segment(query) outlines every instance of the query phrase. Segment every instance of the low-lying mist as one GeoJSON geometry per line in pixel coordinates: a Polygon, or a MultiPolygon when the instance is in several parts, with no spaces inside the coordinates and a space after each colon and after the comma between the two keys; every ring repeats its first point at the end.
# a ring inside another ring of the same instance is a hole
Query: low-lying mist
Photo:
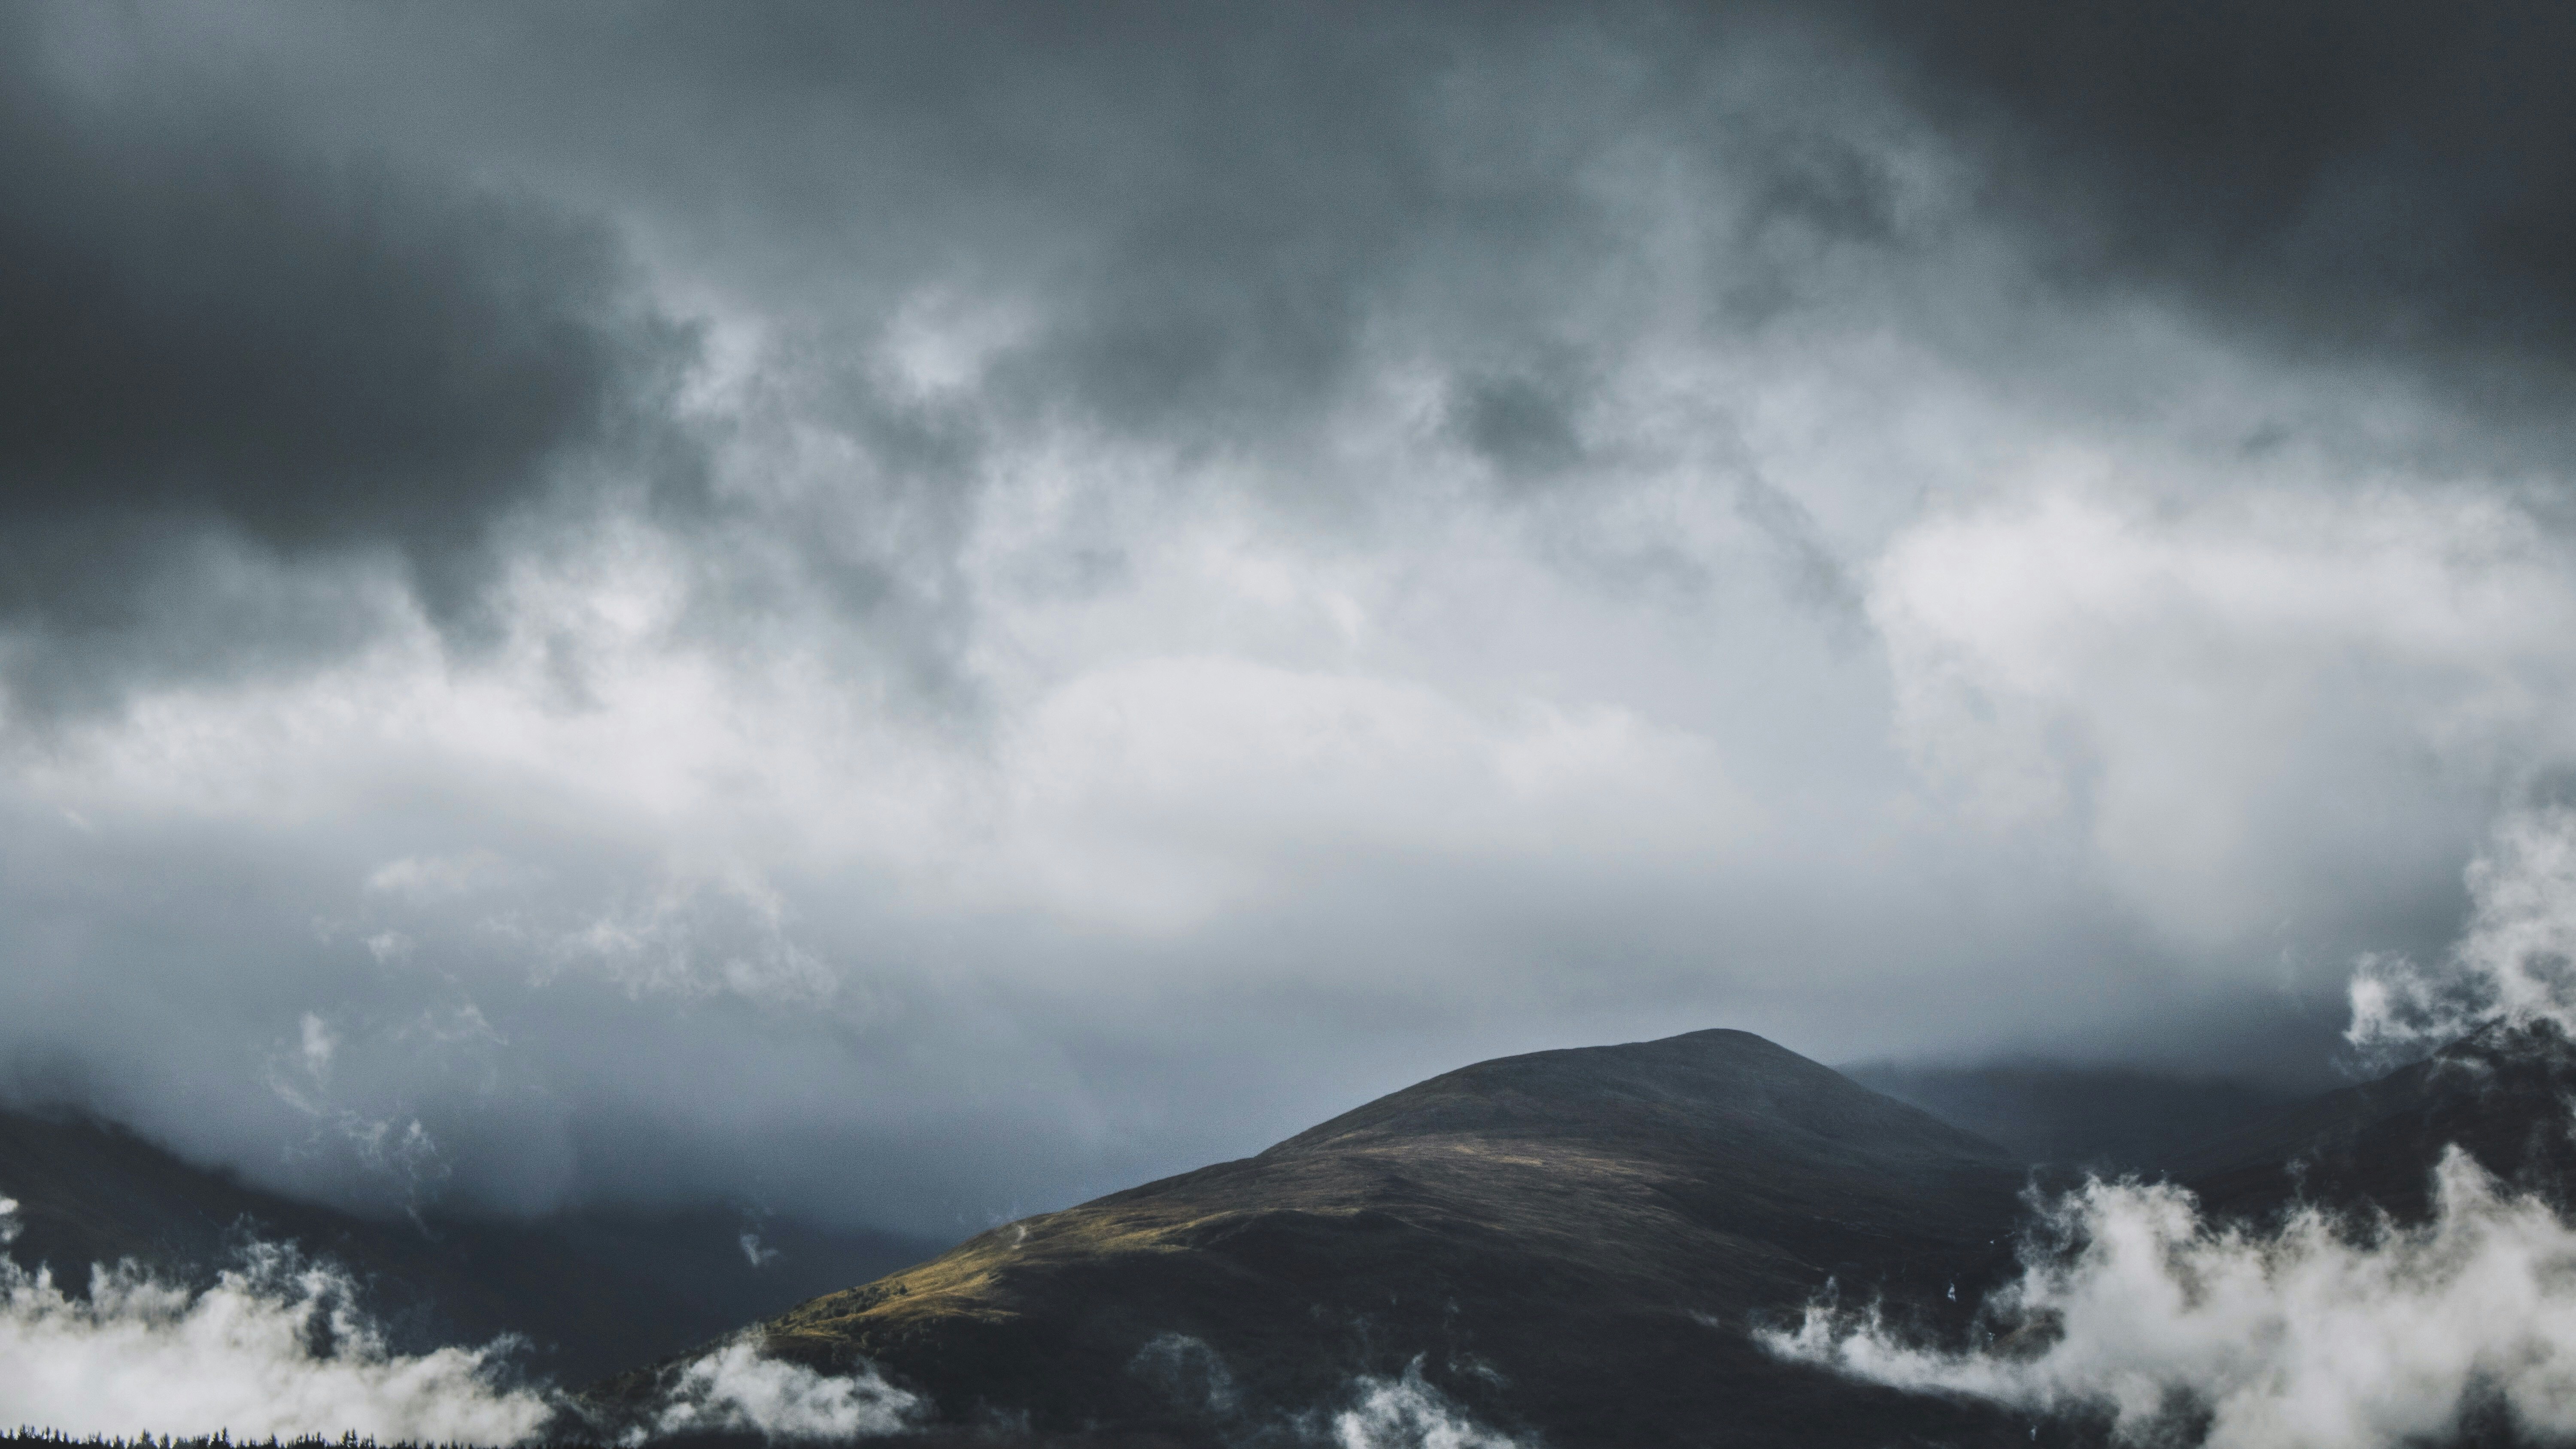
{"type": "MultiPolygon", "coordinates": [[[[1771,1351],[1894,1388],[1982,1397],[2044,1416],[2093,1416],[2121,1443],[2199,1443],[2217,1449],[2364,1449],[2441,1440],[2505,1421],[2517,1432],[2555,1439],[2576,1435],[2576,1228],[2538,1188],[2502,1183],[2454,1143],[2433,1168],[2432,1216],[2420,1223],[2300,1201],[2266,1224],[2214,1219],[2190,1191],[2169,1182],[2093,1178],[2060,1195],[2034,1194],[2019,1276],[1990,1296],[1965,1344],[1906,1321],[1901,1305],[1811,1303],[1796,1326],[1759,1334],[1771,1351]]],[[[2474,907],[2468,932],[2437,962],[2365,957],[2353,977],[2350,1042],[2362,1061],[2384,1061],[2475,1033],[2509,1051],[2563,1051],[2576,1018],[2576,812],[2554,807],[2510,817],[2467,874],[2474,907]]],[[[2545,1130],[2576,1131],[2563,1115],[2545,1130]]]]}
{"type": "Polygon", "coordinates": [[[737,1338],[699,1357],[678,1372],[659,1407],[625,1434],[626,1443],[641,1443],[657,1435],[755,1432],[769,1439],[846,1440],[895,1434],[914,1426],[930,1407],[918,1396],[891,1385],[870,1369],[845,1376],[826,1376],[804,1366],[762,1356],[754,1342],[737,1338]]]}
{"type": "Polygon", "coordinates": [[[49,1271],[0,1258],[0,1380],[0,1419],[78,1433],[172,1432],[286,1436],[353,1431],[377,1438],[509,1444],[536,1436],[554,1411],[543,1393],[509,1383],[507,1342],[474,1349],[450,1347],[408,1357],[390,1352],[380,1327],[355,1307],[356,1286],[344,1273],[282,1248],[260,1244],[203,1290],[171,1282],[129,1264],[93,1266],[86,1297],[64,1292],[49,1271]]]}
{"type": "MultiPolygon", "coordinates": [[[[519,1371],[513,1339],[406,1354],[392,1350],[385,1327],[360,1307],[360,1286],[345,1269],[283,1245],[253,1242],[206,1287],[191,1286],[130,1263],[91,1265],[86,1294],[65,1291],[49,1268],[0,1259],[0,1422],[39,1425],[62,1433],[269,1436],[356,1434],[376,1440],[512,1445],[566,1432],[589,1434],[602,1427],[562,1390],[519,1371]]],[[[669,1433],[754,1433],[770,1439],[847,1440],[899,1431],[913,1421],[919,1400],[866,1372],[839,1378],[761,1356],[749,1341],[719,1343],[674,1373],[664,1394],[621,1432],[627,1443],[669,1433]]],[[[0,1196],[0,1248],[19,1236],[15,1201],[0,1196]]]]}
{"type": "Polygon", "coordinates": [[[1520,1441],[1483,1423],[1426,1377],[1419,1356],[1398,1375],[1352,1372],[1338,1404],[1294,1410],[1249,1403],[1225,1357],[1204,1340],[1186,1334],[1165,1334],[1149,1343],[1129,1369],[1159,1385],[1174,1403],[1221,1426],[1220,1437],[1229,1445],[1276,1447],[1330,1445],[1337,1449],[1522,1449],[1520,1441]]]}
{"type": "Polygon", "coordinates": [[[1815,1304],[1795,1329],[1765,1335],[1774,1351],[1899,1388],[1985,1397],[2042,1414],[2105,1415],[2119,1443],[2199,1442],[2216,1449],[2372,1449],[2446,1437],[2499,1408],[2525,1429],[2560,1438],[2576,1427],[2576,1230],[2540,1199],[2506,1189],[2456,1149],[2439,1166],[2436,1217],[2427,1225],[2349,1224],[2312,1205],[2270,1230],[2208,1221],[2189,1193],[2169,1184],[2094,1181],[2045,1205],[2022,1276],[1991,1298],[1976,1347],[1942,1348],[1898,1327],[1878,1308],[1851,1313],[1815,1304]]]}

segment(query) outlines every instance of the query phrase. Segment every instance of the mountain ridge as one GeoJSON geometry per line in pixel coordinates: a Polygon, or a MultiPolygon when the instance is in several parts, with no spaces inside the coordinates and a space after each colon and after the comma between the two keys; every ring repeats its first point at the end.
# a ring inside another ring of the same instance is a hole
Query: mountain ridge
{"type": "MultiPolygon", "coordinates": [[[[1476,1063],[1371,1101],[1263,1150],[992,1230],[906,1271],[800,1305],[756,1330],[768,1353],[830,1372],[877,1365],[939,1404],[953,1423],[1003,1418],[1042,1433],[1145,1435],[1180,1444],[1247,1443],[1348,1399],[1353,1383],[1410,1378],[1475,1422],[1554,1443],[1811,1444],[1824,1439],[2028,1443],[2028,1427],[1998,1410],[1862,1386],[1761,1351],[1750,1332],[1760,1314],[1788,1315],[1829,1281],[1924,1301],[2009,1259],[1998,1241],[2026,1178],[2006,1151],[1749,1033],[1718,1030],[1619,1046],[1572,1048],[1476,1063]],[[1172,1344],[1198,1369],[1176,1381],[1163,1370],[1172,1344]]],[[[647,1403],[669,1365],[601,1385],[600,1403],[647,1403]]]]}

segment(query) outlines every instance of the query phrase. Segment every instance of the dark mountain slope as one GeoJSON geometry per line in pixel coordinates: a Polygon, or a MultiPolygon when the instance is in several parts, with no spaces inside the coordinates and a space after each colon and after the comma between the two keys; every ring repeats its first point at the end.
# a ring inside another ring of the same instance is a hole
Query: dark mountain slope
{"type": "Polygon", "coordinates": [[[91,1264],[131,1259],[184,1281],[207,1282],[253,1237],[345,1264],[363,1284],[365,1306],[390,1326],[397,1347],[409,1350],[518,1332],[533,1342],[528,1366],[577,1383],[643,1358],[666,1354],[822,1289],[927,1257],[937,1245],[895,1235],[841,1232],[773,1220],[760,1231],[781,1256],[755,1271],[739,1244],[740,1217],[719,1211],[666,1215],[583,1213],[521,1224],[433,1218],[423,1223],[373,1221],[249,1188],[223,1173],[197,1168],[128,1132],[92,1120],[0,1111],[0,1196],[17,1199],[21,1233],[6,1252],[23,1266],[49,1265],[67,1290],[83,1288],[91,1264]]]}
{"type": "Polygon", "coordinates": [[[2192,1187],[2210,1211],[2235,1216],[2262,1216],[2300,1199],[2349,1208],[2372,1203],[2407,1221],[2430,1213],[2431,1171],[2446,1146],[2457,1144],[2498,1177],[2542,1194],[2563,1210],[2576,1205],[2576,1139],[2571,1139],[2569,1102],[2576,1101],[2576,1048],[2552,1027],[2496,1025],[2446,1047],[2429,1058],[2380,1078],[2273,1112],[2179,1154],[2169,1164],[2171,1175],[2192,1187]]]}
{"type": "MultiPolygon", "coordinates": [[[[1764,1355],[1748,1332],[1760,1315],[1789,1315],[1826,1281],[1938,1303],[1950,1281],[1999,1267],[2024,1174],[2004,1151],[1749,1034],[1714,1030],[1650,1043],[1533,1054],[1466,1067],[1368,1104],[1265,1151],[987,1233],[907,1272],[805,1304],[764,1326],[770,1352],[830,1369],[867,1358],[930,1394],[953,1418],[995,1413],[1045,1431],[1241,1444],[1350,1401],[1356,1374],[1393,1378],[1418,1361],[1423,1379],[1492,1427],[1573,1445],[2028,1443],[2028,1430],[1982,1408],[1862,1387],[1764,1355]]],[[[647,1370],[602,1388],[608,1402],[645,1394],[657,1375],[647,1370]]]]}

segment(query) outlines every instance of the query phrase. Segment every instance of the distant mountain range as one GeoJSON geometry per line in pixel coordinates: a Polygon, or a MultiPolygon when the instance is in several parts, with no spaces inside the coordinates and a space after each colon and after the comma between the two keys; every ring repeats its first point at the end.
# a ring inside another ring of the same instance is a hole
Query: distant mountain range
{"type": "Polygon", "coordinates": [[[81,1116],[0,1111],[0,1195],[17,1199],[19,1234],[7,1251],[23,1266],[50,1265],[67,1290],[85,1285],[91,1264],[130,1260],[179,1281],[202,1283],[252,1241],[286,1244],[344,1265],[360,1285],[364,1308],[391,1330],[392,1346],[405,1352],[516,1333],[529,1340],[528,1368],[579,1383],[682,1348],[831,1288],[919,1260],[940,1245],[894,1233],[838,1230],[774,1216],[750,1224],[740,1212],[642,1213],[591,1210],[520,1222],[447,1217],[381,1222],[259,1191],[227,1174],[194,1166],[125,1130],[81,1116]],[[748,1226],[775,1255],[755,1266],[740,1240],[748,1226]]]}
{"type": "Polygon", "coordinates": [[[2257,1218],[2295,1200],[2384,1209],[2401,1221],[2420,1221],[2431,1213],[2431,1167],[2447,1145],[2462,1147],[2490,1172],[2568,1211],[2576,1181],[2576,1140],[2571,1131],[2571,1104],[2576,1104],[2576,1047],[2551,1027],[2491,1027],[2379,1079],[2268,1112],[2173,1155],[2170,1174],[2193,1187],[2208,1211],[2257,1218]]]}
{"type": "Polygon", "coordinates": [[[1869,1063],[1839,1067],[1843,1075],[2005,1147],[2023,1160],[2103,1173],[2157,1176],[2209,1139],[2299,1102],[2307,1095],[2254,1079],[2179,1076],[2135,1068],[2032,1060],[1968,1065],[1869,1063]]]}
{"type": "Polygon", "coordinates": [[[770,1224],[787,1256],[753,1271],[724,1216],[567,1219],[535,1225],[370,1223],[260,1194],[98,1124],[0,1116],[0,1187],[23,1202],[19,1259],[211,1262],[244,1224],[348,1261],[420,1342],[514,1329],[558,1345],[549,1363],[568,1381],[628,1364],[583,1394],[597,1432],[645,1413],[716,1334],[743,1324],[766,1354],[831,1374],[869,1366],[937,1407],[930,1441],[1246,1446],[1329,1439],[1333,1418],[1377,1393],[1441,1417],[1470,1449],[1478,1432],[1556,1446],[2029,1445],[2063,1433],[1983,1402],[1876,1388],[1762,1351],[1755,1330],[1788,1322],[1821,1291],[1872,1300],[1935,1330],[1963,1326],[1986,1290],[2011,1275],[2028,1186],[2072,1180],[2066,1162],[2172,1175],[2215,1212],[2259,1219],[2301,1199],[2423,1215],[2429,1166],[2447,1143],[2559,1201],[2576,1165],[2563,1103],[2576,1096],[2576,1052],[2554,1034],[2494,1030],[2369,1084],[2284,1104],[2252,1088],[2034,1068],[1880,1081],[1970,1120],[2004,1118],[2017,1151],[1754,1036],[1730,1030],[1469,1065],[1367,1104],[1259,1153],[989,1231],[934,1256],[931,1244],[770,1224]],[[2087,1141],[2077,1106],[2103,1104],[2087,1141]]]}

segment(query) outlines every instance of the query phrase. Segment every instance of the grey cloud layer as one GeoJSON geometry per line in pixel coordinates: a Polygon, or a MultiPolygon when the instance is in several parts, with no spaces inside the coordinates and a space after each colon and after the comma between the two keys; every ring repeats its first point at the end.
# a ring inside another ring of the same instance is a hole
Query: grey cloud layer
{"type": "Polygon", "coordinates": [[[1822,1054],[2024,1046],[2322,1072],[2354,952],[2437,953],[2466,911],[2460,872],[2499,807],[2572,749],[2564,547],[2545,531],[2563,331],[2564,169],[2516,95],[2551,22],[2510,47],[2486,12],[2103,23],[1987,7],[968,6],[34,10],[15,12],[0,126],[0,482],[0,665],[10,705],[4,1017],[22,1083],[74,1085],[195,1150],[378,1207],[427,1191],[518,1210],[573,1198],[737,1195],[938,1229],[1226,1154],[1470,1055],[1714,1024],[1754,1025],[1822,1054]]]}
{"type": "Polygon", "coordinates": [[[2431,367],[2485,363],[2475,381],[2509,394],[2493,400],[2517,411],[2560,403],[2576,321],[2576,272],[2567,243],[2576,227],[2576,148],[2569,143],[2572,102],[2556,75],[2576,36],[2576,20],[2544,4],[2080,8],[1981,0],[1981,4],[1868,7],[1906,55],[1913,98],[1979,140],[1991,195],[2045,227],[2051,259],[2074,275],[2105,272],[2167,286],[2215,311],[2235,311],[2307,348],[2389,351],[2431,367]]]}
{"type": "Polygon", "coordinates": [[[416,596],[442,618],[464,614],[487,571],[495,523],[547,492],[572,456],[655,427],[692,342],[635,295],[612,236],[533,199],[479,187],[384,154],[359,154],[280,126],[248,95],[148,52],[126,58],[148,70],[113,98],[84,93],[73,17],[13,11],[0,124],[0,321],[11,341],[0,371],[0,611],[53,647],[13,650],[13,693],[21,707],[76,700],[100,663],[213,675],[349,640],[349,629],[296,616],[361,604],[329,588],[283,589],[225,578],[373,548],[395,556],[416,596]],[[176,633],[178,647],[135,649],[134,631],[176,633]]]}
{"type": "MultiPolygon", "coordinates": [[[[1190,6],[1106,7],[1076,22],[1005,4],[902,17],[782,4],[747,17],[652,5],[607,15],[499,10],[224,22],[208,11],[119,25],[26,11],[10,115],[12,353],[8,603],[106,657],[145,615],[203,649],[180,602],[139,598],[132,577],[222,574],[191,540],[207,522],[290,558],[361,543],[394,548],[435,614],[460,615],[486,576],[491,521],[544,492],[567,454],[654,425],[694,344],[641,298],[605,218],[618,215],[828,356],[867,344],[924,285],[988,295],[1020,312],[966,404],[927,412],[850,367],[785,380],[804,419],[848,432],[914,512],[973,488],[988,429],[1068,416],[1173,447],[1259,449],[1315,495],[1356,487],[1305,452],[1322,421],[1391,356],[1427,367],[1449,432],[1510,492],[1579,480],[1616,443],[1584,426],[1605,360],[1677,304],[1720,336],[1838,300],[1854,253],[1892,262],[1980,214],[2000,216],[2058,282],[2148,284],[2303,352],[2355,347],[2433,372],[2476,361],[2480,403],[2548,423],[2566,342],[2571,179],[2545,75],[2562,17],[2473,7],[2275,8],[2220,17],[2076,18],[2000,4],[1791,12],[1760,6],[1582,12],[1435,6],[1225,14],[1190,6]],[[1885,141],[1928,124],[1971,160],[1929,209],[1885,141]],[[1671,244],[1705,280],[1694,297],[1671,297],[1671,244]],[[1679,237],[1657,236],[1656,206],[1683,208],[1706,205],[1679,237]]],[[[819,556],[809,570],[862,613],[904,591],[881,561],[819,556]]],[[[253,598],[204,578],[246,631],[284,640],[306,600],[253,598]]],[[[953,613],[911,600],[921,628],[954,630],[953,613]]]]}

